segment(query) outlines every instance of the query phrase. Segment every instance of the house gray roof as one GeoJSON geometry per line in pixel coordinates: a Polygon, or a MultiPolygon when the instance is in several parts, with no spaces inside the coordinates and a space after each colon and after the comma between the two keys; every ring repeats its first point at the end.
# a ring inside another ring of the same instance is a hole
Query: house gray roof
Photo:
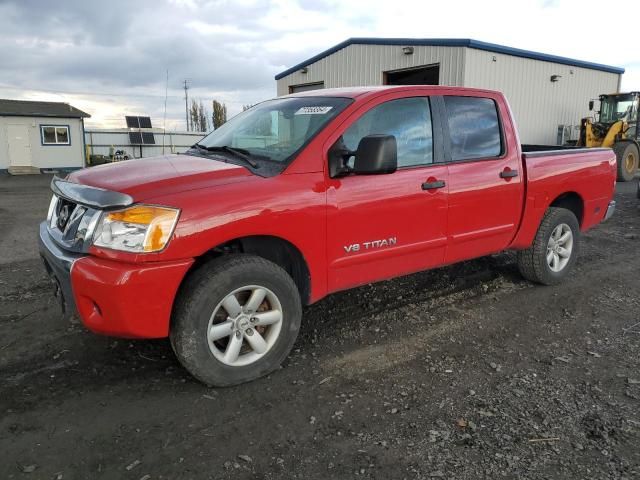
{"type": "Polygon", "coordinates": [[[75,118],[88,118],[90,115],[66,103],[56,102],[27,101],[17,100],[0,99],[0,116],[42,117],[75,118]]]}

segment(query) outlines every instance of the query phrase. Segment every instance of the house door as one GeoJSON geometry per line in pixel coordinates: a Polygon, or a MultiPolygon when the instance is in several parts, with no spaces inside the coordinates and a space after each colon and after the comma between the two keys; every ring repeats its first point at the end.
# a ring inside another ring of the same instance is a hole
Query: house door
{"type": "Polygon", "coordinates": [[[28,126],[22,125],[15,125],[9,124],[7,128],[9,149],[9,164],[11,167],[28,166],[32,166],[32,159],[30,142],[29,137],[29,130],[28,126]]]}

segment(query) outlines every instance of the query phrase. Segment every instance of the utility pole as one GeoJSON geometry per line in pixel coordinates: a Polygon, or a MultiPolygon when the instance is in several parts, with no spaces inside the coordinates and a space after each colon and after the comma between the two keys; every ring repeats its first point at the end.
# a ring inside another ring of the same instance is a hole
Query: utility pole
{"type": "Polygon", "coordinates": [[[169,71],[167,68],[166,73],[165,96],[164,103],[163,126],[163,139],[162,152],[163,156],[165,154],[165,150],[166,126],[166,121],[167,101],[168,91],[169,75],[169,71]]]}
{"type": "Polygon", "coordinates": [[[185,94],[185,114],[186,126],[186,130],[189,131],[189,117],[188,96],[189,82],[186,78],[183,82],[185,94]]]}

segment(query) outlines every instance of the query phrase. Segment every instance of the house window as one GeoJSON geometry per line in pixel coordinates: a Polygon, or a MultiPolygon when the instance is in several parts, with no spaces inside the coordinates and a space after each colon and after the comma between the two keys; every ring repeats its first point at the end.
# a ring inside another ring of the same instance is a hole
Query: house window
{"type": "Polygon", "coordinates": [[[41,136],[43,145],[70,145],[69,126],[41,125],[41,136]]]}

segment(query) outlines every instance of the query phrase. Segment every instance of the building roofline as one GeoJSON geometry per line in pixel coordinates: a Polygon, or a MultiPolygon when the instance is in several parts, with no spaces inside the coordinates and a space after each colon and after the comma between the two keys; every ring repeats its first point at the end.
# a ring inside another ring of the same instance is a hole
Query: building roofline
{"type": "Polygon", "coordinates": [[[26,100],[4,99],[0,98],[0,116],[28,117],[65,118],[89,118],[92,116],[76,108],[65,102],[55,102],[26,100]]]}
{"type": "Polygon", "coordinates": [[[300,63],[276,75],[274,79],[279,80],[334,53],[351,45],[386,45],[465,47],[531,59],[602,71],[621,75],[625,72],[623,68],[547,54],[526,50],[470,39],[458,39],[442,38],[426,39],[404,38],[350,38],[300,63]]]}
{"type": "Polygon", "coordinates": [[[22,113],[4,113],[0,112],[0,117],[17,117],[40,118],[50,118],[71,119],[80,120],[86,118],[92,117],[88,114],[84,114],[87,116],[71,115],[62,115],[39,113],[32,114],[22,113]]]}

